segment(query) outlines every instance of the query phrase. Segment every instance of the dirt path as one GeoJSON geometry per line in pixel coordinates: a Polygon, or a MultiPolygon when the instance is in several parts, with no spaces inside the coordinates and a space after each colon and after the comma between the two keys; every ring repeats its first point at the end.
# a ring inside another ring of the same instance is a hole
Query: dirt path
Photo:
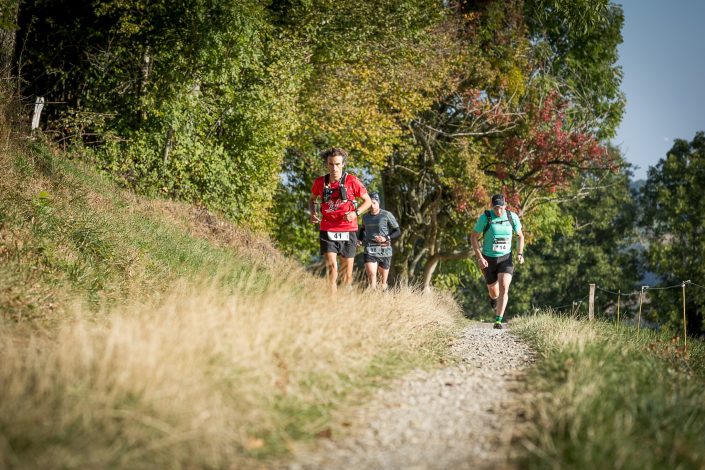
{"type": "Polygon", "coordinates": [[[514,468],[515,447],[510,446],[512,440],[520,434],[521,418],[526,401],[521,392],[523,372],[534,358],[527,346],[512,335],[510,329],[494,330],[491,324],[474,324],[464,329],[454,341],[453,350],[460,359],[459,364],[434,371],[414,371],[387,388],[378,392],[372,400],[360,409],[351,426],[352,432],[340,440],[321,439],[316,450],[301,450],[295,453],[295,462],[289,466],[289,470],[332,469],[483,469],[514,468]]]}

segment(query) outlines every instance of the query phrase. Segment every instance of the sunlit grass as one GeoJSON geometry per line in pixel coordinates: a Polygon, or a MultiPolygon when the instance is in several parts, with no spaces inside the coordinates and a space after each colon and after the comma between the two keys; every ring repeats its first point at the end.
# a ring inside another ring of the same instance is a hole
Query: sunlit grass
{"type": "MultiPolygon", "coordinates": [[[[316,280],[297,292],[290,285],[301,280],[279,279],[262,293],[224,295],[221,289],[206,285],[184,285],[155,302],[127,304],[103,317],[76,312],[53,334],[18,332],[12,324],[2,323],[0,336],[4,364],[0,371],[0,433],[5,465],[33,468],[72,467],[117,467],[192,466],[219,467],[245,463],[249,456],[274,456],[286,451],[289,440],[310,438],[329,423],[329,411],[344,400],[347,394],[364,384],[382,356],[395,355],[398,359],[374,372],[372,379],[392,369],[420,363],[441,353],[436,340],[440,332],[449,331],[458,315],[449,305],[439,307],[439,298],[408,291],[385,294],[340,294],[335,300],[319,293],[324,285],[316,280]]],[[[236,290],[247,293],[249,280],[244,279],[236,290]]]]}
{"type": "Polygon", "coordinates": [[[167,201],[139,198],[116,187],[95,172],[40,145],[0,155],[0,324],[0,468],[259,468],[263,462],[285,458],[292,442],[310,439],[332,425],[332,413],[355,397],[412,367],[436,364],[445,354],[443,338],[461,317],[453,300],[404,288],[387,293],[351,291],[329,297],[323,280],[310,275],[275,251],[264,237],[233,226],[202,209],[167,201]]]}
{"type": "Polygon", "coordinates": [[[637,335],[636,329],[604,322],[589,322],[574,318],[543,314],[515,320],[513,331],[529,341],[542,355],[530,380],[536,397],[532,408],[533,430],[526,443],[530,453],[523,465],[527,468],[620,468],[633,469],[656,468],[705,468],[705,404],[703,391],[705,384],[705,349],[701,341],[689,340],[687,358],[681,341],[666,332],[660,333],[642,329],[637,335]]]}

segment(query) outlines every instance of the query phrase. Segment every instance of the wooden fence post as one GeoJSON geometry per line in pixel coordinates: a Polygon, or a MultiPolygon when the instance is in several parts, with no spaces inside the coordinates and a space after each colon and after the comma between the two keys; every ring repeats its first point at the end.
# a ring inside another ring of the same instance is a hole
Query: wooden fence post
{"type": "Polygon", "coordinates": [[[618,290],[618,294],[617,311],[617,326],[619,326],[620,318],[620,302],[621,294],[621,290],[622,289],[618,290]]]}
{"type": "Polygon", "coordinates": [[[33,112],[31,126],[31,130],[33,131],[39,127],[39,123],[41,114],[45,101],[43,97],[37,97],[35,101],[34,111],[33,112]]]}
{"type": "Polygon", "coordinates": [[[643,301],[644,287],[643,285],[640,292],[640,297],[639,310],[637,328],[637,337],[639,336],[640,328],[640,324],[642,308],[643,301]]]}
{"type": "Polygon", "coordinates": [[[595,285],[594,283],[590,283],[589,298],[589,302],[588,317],[590,321],[594,320],[594,307],[595,289],[595,285]]]}
{"type": "Polygon", "coordinates": [[[686,282],[682,282],[682,289],[683,311],[683,319],[684,341],[684,352],[687,356],[687,338],[686,315],[686,301],[685,292],[686,282]]]}

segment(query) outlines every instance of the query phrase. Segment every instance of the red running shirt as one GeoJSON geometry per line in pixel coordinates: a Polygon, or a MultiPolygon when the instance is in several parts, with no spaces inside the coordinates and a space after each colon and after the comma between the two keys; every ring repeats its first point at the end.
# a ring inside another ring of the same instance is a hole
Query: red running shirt
{"type": "Polygon", "coordinates": [[[340,181],[334,181],[329,184],[332,191],[332,196],[329,202],[323,201],[323,193],[325,176],[316,178],[311,191],[312,195],[317,196],[321,198],[321,207],[322,219],[320,225],[320,230],[338,232],[350,232],[358,230],[357,216],[350,223],[343,218],[346,212],[354,212],[355,208],[352,200],[358,198],[367,193],[367,190],[357,177],[348,173],[345,179],[345,184],[348,200],[344,201],[340,199],[339,191],[340,181]]]}

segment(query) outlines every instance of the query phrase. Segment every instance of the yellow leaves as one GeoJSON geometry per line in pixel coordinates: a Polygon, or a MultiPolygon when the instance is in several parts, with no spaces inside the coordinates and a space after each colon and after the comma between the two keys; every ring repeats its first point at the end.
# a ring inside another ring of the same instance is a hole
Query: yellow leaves
{"type": "Polygon", "coordinates": [[[521,71],[517,66],[513,66],[506,75],[506,84],[508,92],[510,96],[510,102],[514,104],[518,103],[520,99],[525,93],[525,78],[521,71]]]}
{"type": "Polygon", "coordinates": [[[442,31],[435,31],[423,41],[400,39],[398,44],[390,45],[370,44],[368,50],[357,61],[337,64],[321,71],[304,96],[303,108],[308,111],[301,135],[319,136],[338,145],[345,147],[373,167],[380,168],[408,130],[408,122],[420,113],[432,107],[435,101],[449,92],[454,79],[455,71],[461,62],[459,48],[455,47],[450,35],[442,31]]]}

